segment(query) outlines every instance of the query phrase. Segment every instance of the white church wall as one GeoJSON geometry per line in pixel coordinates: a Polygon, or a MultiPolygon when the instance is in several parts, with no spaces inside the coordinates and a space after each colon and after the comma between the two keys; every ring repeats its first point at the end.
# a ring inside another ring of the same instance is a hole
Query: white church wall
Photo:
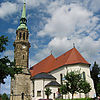
{"type": "Polygon", "coordinates": [[[64,76],[66,74],[67,70],[66,71],[66,66],[63,66],[55,70],[50,72],[50,74],[54,76],[55,77],[57,82],[60,83],[61,83],[60,74],[62,74],[64,76]]]}
{"type": "MultiPolygon", "coordinates": [[[[72,71],[80,71],[80,73],[85,72],[85,74],[87,82],[89,82],[92,88],[92,89],[89,93],[89,95],[88,93],[89,97],[93,98],[95,93],[93,80],[91,78],[89,65],[83,64],[76,64],[72,65],[69,65],[63,66],[49,73],[52,75],[57,78],[57,82],[60,83],[61,78],[60,80],[60,74],[64,75],[62,76],[66,75],[67,71],[69,72],[72,71]]],[[[81,95],[79,94],[75,94],[75,98],[80,98],[80,95],[83,99],[85,96],[85,95],[81,93],[81,95]]],[[[67,96],[68,98],[68,95],[67,96]]],[[[71,95],[70,96],[71,98],[71,95]]]]}
{"type": "MultiPolygon", "coordinates": [[[[50,86],[46,87],[49,88],[50,88],[52,93],[51,94],[49,97],[51,99],[53,99],[54,97],[54,93],[55,95],[55,97],[56,99],[58,95],[58,88],[60,87],[50,86]]],[[[46,98],[47,98],[46,94],[45,97],[46,98]]]]}
{"type": "MultiPolygon", "coordinates": [[[[69,72],[72,71],[79,71],[80,69],[80,73],[85,72],[86,78],[86,79],[90,84],[92,88],[93,89],[89,92],[88,96],[89,94],[89,97],[93,98],[95,93],[93,81],[91,78],[90,73],[90,69],[88,65],[84,64],[77,64],[73,65],[69,65],[63,66],[55,70],[50,72],[49,74],[53,75],[56,79],[57,82],[60,83],[61,83],[61,81],[60,74],[64,75],[62,76],[66,75],[67,71],[69,72]]],[[[34,81],[34,90],[35,88],[34,95],[34,99],[32,100],[36,100],[44,98],[46,99],[47,98],[44,91],[45,91],[45,85],[46,85],[53,80],[45,79],[37,79],[35,80],[34,81]],[[38,97],[37,95],[37,91],[41,91],[41,96],[38,97]]],[[[50,98],[52,98],[53,100],[54,94],[55,92],[55,97],[57,97],[57,93],[58,89],[57,87],[50,87],[51,91],[52,89],[52,95],[51,93],[50,98]]],[[[85,96],[83,93],[79,94],[80,93],[76,93],[75,95],[74,93],[74,98],[84,98],[85,96]]],[[[70,97],[71,99],[71,94],[67,95],[64,95],[64,98],[69,98],[70,97]]]]}
{"type": "MultiPolygon", "coordinates": [[[[92,98],[94,97],[95,92],[94,88],[94,84],[90,74],[90,70],[89,65],[81,64],[77,64],[79,65],[71,65],[67,66],[67,68],[68,72],[72,71],[76,71],[80,70],[80,73],[85,72],[86,81],[89,83],[90,83],[92,89],[89,93],[88,96],[92,98]]],[[[83,94],[81,94],[82,99],[84,97],[86,96],[83,94]]],[[[77,99],[77,94],[76,97],[77,99]]],[[[80,98],[80,95],[79,96],[80,98]]]]}
{"type": "Polygon", "coordinates": [[[54,80],[48,79],[35,79],[34,82],[34,98],[33,96],[32,100],[37,100],[41,98],[41,99],[45,98],[46,99],[47,98],[45,94],[45,88],[46,90],[45,85],[46,85],[50,82],[55,80],[53,79],[54,80]],[[41,91],[41,96],[38,96],[37,92],[40,91],[41,91]]]}
{"type": "MultiPolygon", "coordinates": [[[[43,79],[36,79],[38,80],[34,80],[34,98],[37,100],[44,97],[43,90],[45,89],[43,88],[44,84],[43,79]],[[41,91],[40,96],[39,96],[37,92],[38,92],[41,91]]],[[[33,98],[33,100],[34,100],[34,99],[33,98]]]]}

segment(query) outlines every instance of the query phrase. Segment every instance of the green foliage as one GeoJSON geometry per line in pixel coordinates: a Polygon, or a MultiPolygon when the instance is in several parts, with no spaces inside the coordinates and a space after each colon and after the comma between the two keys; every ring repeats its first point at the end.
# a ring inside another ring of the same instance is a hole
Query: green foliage
{"type": "Polygon", "coordinates": [[[2,52],[6,50],[5,46],[6,46],[8,41],[8,37],[5,38],[4,36],[0,36],[0,52],[2,52]]]}
{"type": "Polygon", "coordinates": [[[78,92],[79,88],[78,85],[81,80],[82,79],[80,74],[79,71],[72,71],[68,73],[65,75],[65,78],[66,82],[68,89],[68,90],[72,95],[72,100],[73,98],[73,94],[77,92],[78,92]]]}
{"type": "Polygon", "coordinates": [[[100,97],[100,83],[98,83],[97,86],[97,92],[100,97]]]}
{"type": "Polygon", "coordinates": [[[61,85],[60,89],[60,93],[63,94],[67,94],[68,93],[68,89],[66,85],[61,85]]]}
{"type": "Polygon", "coordinates": [[[81,80],[78,86],[79,86],[79,92],[81,93],[88,94],[86,93],[90,92],[91,88],[90,84],[86,81],[81,80]]]}
{"type": "Polygon", "coordinates": [[[46,88],[45,93],[46,96],[47,94],[47,99],[49,99],[49,97],[52,93],[50,88],[46,88]]]}
{"type": "Polygon", "coordinates": [[[68,73],[67,71],[67,74],[65,76],[65,85],[61,87],[61,91],[63,94],[66,93],[70,92],[72,95],[72,100],[73,100],[73,94],[78,92],[81,93],[88,94],[86,93],[90,92],[91,88],[90,84],[84,80],[83,80],[79,71],[72,71],[68,73]]]}
{"type": "Polygon", "coordinates": [[[6,93],[5,92],[2,96],[2,100],[10,100],[8,97],[6,93]]]}
{"type": "MultiPolygon", "coordinates": [[[[5,83],[4,80],[9,74],[12,78],[14,78],[14,74],[17,74],[22,72],[22,69],[20,68],[16,68],[15,63],[10,61],[8,57],[6,56],[7,57],[0,58],[0,84],[3,83],[4,84],[5,83]]],[[[5,45],[7,45],[8,40],[7,36],[5,39],[4,36],[1,36],[0,39],[0,52],[4,52],[2,51],[6,50],[5,45]]]]}
{"type": "Polygon", "coordinates": [[[99,68],[97,63],[95,61],[91,71],[91,76],[94,82],[94,86],[97,94],[98,96],[97,89],[97,84],[99,83],[99,79],[98,75],[100,74],[100,68],[99,68]]]}

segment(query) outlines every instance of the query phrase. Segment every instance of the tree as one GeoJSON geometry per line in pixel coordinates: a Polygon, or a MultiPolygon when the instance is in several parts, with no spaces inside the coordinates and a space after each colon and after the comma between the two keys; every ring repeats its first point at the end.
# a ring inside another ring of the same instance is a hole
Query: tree
{"type": "Polygon", "coordinates": [[[2,52],[6,50],[6,47],[4,46],[6,46],[8,41],[8,37],[0,36],[0,52],[2,52]]]}
{"type": "Polygon", "coordinates": [[[72,94],[72,100],[73,100],[73,97],[74,93],[78,92],[79,88],[78,85],[81,80],[82,79],[80,74],[79,71],[72,71],[68,73],[67,71],[67,74],[65,76],[66,83],[68,87],[68,91],[72,94]]]}
{"type": "Polygon", "coordinates": [[[47,99],[49,99],[49,97],[51,94],[52,93],[50,88],[46,88],[45,93],[46,96],[47,94],[47,99]]]}
{"type": "Polygon", "coordinates": [[[81,80],[78,86],[79,88],[79,93],[84,93],[86,97],[86,95],[89,91],[90,93],[91,88],[90,84],[86,81],[82,80],[81,80]]]}
{"type": "Polygon", "coordinates": [[[97,91],[99,97],[100,95],[100,83],[98,83],[97,86],[97,91]]]}
{"type": "Polygon", "coordinates": [[[68,92],[68,88],[66,84],[62,84],[60,88],[60,93],[62,94],[62,98],[64,93],[66,95],[68,92]]]}
{"type": "Polygon", "coordinates": [[[6,93],[5,92],[2,96],[2,100],[9,100],[9,99],[6,93]]]}
{"type": "MultiPolygon", "coordinates": [[[[0,84],[3,83],[4,84],[5,83],[4,80],[9,74],[13,79],[14,77],[14,75],[19,73],[23,71],[21,70],[23,69],[19,68],[16,67],[14,62],[11,62],[7,56],[6,56],[2,58],[0,58],[0,84]]],[[[0,53],[1,53],[6,50],[6,47],[4,46],[7,46],[8,38],[3,36],[1,36],[0,39],[0,53]]]]}
{"type": "Polygon", "coordinates": [[[95,62],[97,61],[95,61],[91,71],[91,76],[94,82],[94,87],[96,91],[97,96],[98,95],[97,90],[97,84],[99,83],[99,79],[98,75],[100,74],[100,68],[99,68],[97,63],[95,62]]]}
{"type": "MultiPolygon", "coordinates": [[[[8,74],[9,75],[13,78],[14,78],[14,75],[20,73],[22,73],[22,68],[18,68],[16,67],[14,62],[10,61],[8,57],[6,56],[1,58],[0,59],[0,86],[2,82],[2,84],[5,84],[4,79],[7,78],[8,74]]],[[[8,37],[0,36],[0,53],[1,53],[6,50],[7,43],[8,41],[8,37]]]]}

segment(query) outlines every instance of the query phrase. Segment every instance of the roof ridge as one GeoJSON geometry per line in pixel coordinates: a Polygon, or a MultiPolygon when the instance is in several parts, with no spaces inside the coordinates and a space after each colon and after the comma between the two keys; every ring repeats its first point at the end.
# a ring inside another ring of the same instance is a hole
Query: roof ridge
{"type": "Polygon", "coordinates": [[[44,61],[50,57],[52,56],[55,60],[55,58],[51,53],[50,55],[46,57],[40,61],[36,64],[32,66],[32,68],[37,65],[44,61]]]}
{"type": "MultiPolygon", "coordinates": [[[[69,49],[69,53],[67,61],[66,62],[65,60],[65,65],[68,60],[69,58],[69,57],[71,54],[73,50],[73,47],[70,51],[69,49]]],[[[67,50],[66,54],[68,52],[67,50]]],[[[65,56],[64,57],[65,59],[65,56]]]]}
{"type": "Polygon", "coordinates": [[[70,59],[71,54],[74,55],[71,53],[75,52],[75,54],[74,54],[76,58],[76,60],[80,61],[77,63],[83,63],[81,62],[89,64],[85,59],[76,48],[73,48],[72,51],[69,56],[66,63],[67,65],[70,59]],[[77,54],[78,54],[78,55],[77,56],[77,54]]]}
{"type": "Polygon", "coordinates": [[[72,51],[73,48],[71,49],[66,52],[62,54],[56,58],[54,59],[57,59],[64,55],[67,55],[65,54],[71,51],[72,51]]]}

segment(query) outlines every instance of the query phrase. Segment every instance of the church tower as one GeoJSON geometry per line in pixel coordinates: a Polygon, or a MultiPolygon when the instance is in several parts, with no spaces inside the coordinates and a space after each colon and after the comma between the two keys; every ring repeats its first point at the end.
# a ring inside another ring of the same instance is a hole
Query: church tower
{"type": "Polygon", "coordinates": [[[18,27],[16,31],[16,41],[15,39],[13,46],[14,44],[14,56],[15,64],[17,68],[22,68],[23,72],[23,73],[15,75],[15,79],[11,79],[11,93],[10,100],[30,100],[30,74],[28,70],[29,53],[30,44],[28,38],[29,40],[29,32],[27,26],[26,11],[26,3],[24,3],[22,14],[20,21],[20,25],[18,27]]]}
{"type": "Polygon", "coordinates": [[[29,35],[27,26],[26,11],[26,5],[24,2],[24,5],[21,19],[20,20],[20,24],[16,31],[16,39],[14,43],[14,46],[15,50],[14,51],[15,55],[14,59],[15,57],[16,66],[22,67],[23,68],[27,68],[28,66],[29,52],[30,44],[28,40],[29,35]]]}

